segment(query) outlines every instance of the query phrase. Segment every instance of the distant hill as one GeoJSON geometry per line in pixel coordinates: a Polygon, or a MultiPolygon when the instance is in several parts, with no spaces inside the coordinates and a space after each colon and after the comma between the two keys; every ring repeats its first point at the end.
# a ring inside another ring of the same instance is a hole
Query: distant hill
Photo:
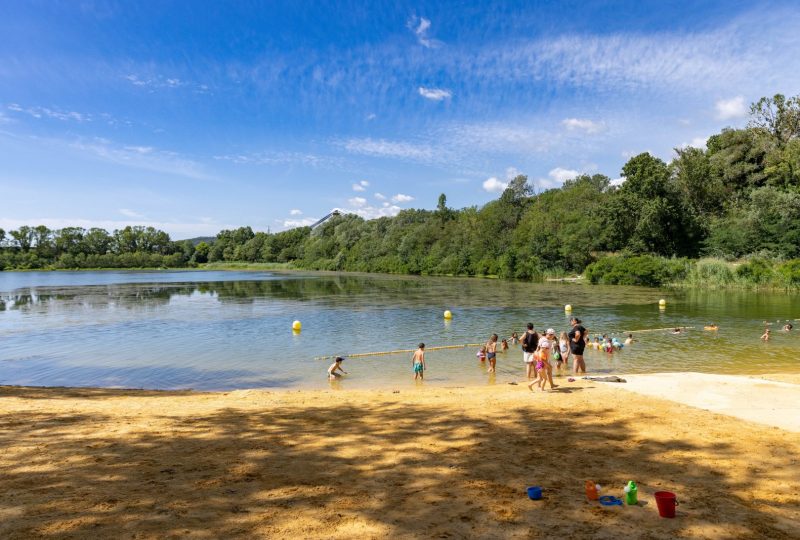
{"type": "Polygon", "coordinates": [[[183,240],[175,240],[178,242],[183,242],[188,240],[195,246],[202,242],[206,242],[208,245],[213,244],[217,237],[212,236],[210,237],[199,237],[191,238],[183,240]]]}

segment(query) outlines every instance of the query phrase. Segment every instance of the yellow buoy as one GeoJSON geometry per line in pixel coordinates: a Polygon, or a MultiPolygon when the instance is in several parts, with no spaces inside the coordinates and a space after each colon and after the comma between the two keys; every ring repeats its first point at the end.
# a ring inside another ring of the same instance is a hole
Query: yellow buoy
{"type": "Polygon", "coordinates": [[[450,310],[445,310],[443,314],[444,319],[448,320],[452,319],[452,314],[450,310]]]}
{"type": "Polygon", "coordinates": [[[572,306],[570,304],[566,304],[564,308],[566,312],[571,312],[572,310],[572,306]]]}
{"type": "Polygon", "coordinates": [[[664,307],[666,306],[666,302],[665,299],[660,299],[659,301],[659,305],[660,307],[664,307]]]}
{"type": "Polygon", "coordinates": [[[302,325],[300,321],[296,320],[295,320],[292,325],[292,329],[299,332],[302,328],[302,325]]]}

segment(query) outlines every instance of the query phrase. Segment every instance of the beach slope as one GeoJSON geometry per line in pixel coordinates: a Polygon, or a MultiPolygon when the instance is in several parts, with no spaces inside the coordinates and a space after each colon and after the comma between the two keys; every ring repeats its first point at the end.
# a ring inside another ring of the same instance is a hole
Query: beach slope
{"type": "Polygon", "coordinates": [[[470,388],[416,388],[404,381],[396,390],[197,393],[0,387],[0,537],[5,539],[50,538],[524,538],[561,536],[573,538],[798,538],[800,517],[799,435],[658,398],[620,390],[618,385],[578,381],[546,393],[532,394],[522,385],[470,388]],[[584,483],[589,478],[602,484],[604,493],[620,496],[629,479],[638,482],[641,507],[603,507],[584,498],[584,483]],[[675,491],[681,504],[676,519],[659,519],[652,494],[659,490],[675,491]],[[527,499],[525,487],[542,485],[545,497],[540,502],[527,499]]]}

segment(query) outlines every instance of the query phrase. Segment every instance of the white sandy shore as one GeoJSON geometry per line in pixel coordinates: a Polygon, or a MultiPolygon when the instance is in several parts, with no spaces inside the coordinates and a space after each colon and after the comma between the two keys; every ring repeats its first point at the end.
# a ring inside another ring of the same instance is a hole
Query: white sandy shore
{"type": "Polygon", "coordinates": [[[632,375],[625,376],[627,383],[609,384],[632,392],[669,400],[705,410],[731,416],[748,421],[796,432],[800,432],[800,384],[794,384],[741,376],[698,373],[667,373],[632,375]]]}

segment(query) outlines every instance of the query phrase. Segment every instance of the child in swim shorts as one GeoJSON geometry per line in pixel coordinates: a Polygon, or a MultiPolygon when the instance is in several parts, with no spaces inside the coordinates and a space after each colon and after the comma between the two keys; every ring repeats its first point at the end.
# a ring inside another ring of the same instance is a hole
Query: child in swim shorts
{"type": "Polygon", "coordinates": [[[412,363],[414,375],[414,380],[420,379],[420,380],[424,378],[424,372],[426,368],[424,353],[425,345],[424,343],[420,343],[417,351],[413,354],[412,359],[412,363]]]}
{"type": "Polygon", "coordinates": [[[496,365],[496,358],[498,335],[493,333],[486,345],[486,351],[487,359],[489,363],[488,373],[494,373],[496,365]]]}

